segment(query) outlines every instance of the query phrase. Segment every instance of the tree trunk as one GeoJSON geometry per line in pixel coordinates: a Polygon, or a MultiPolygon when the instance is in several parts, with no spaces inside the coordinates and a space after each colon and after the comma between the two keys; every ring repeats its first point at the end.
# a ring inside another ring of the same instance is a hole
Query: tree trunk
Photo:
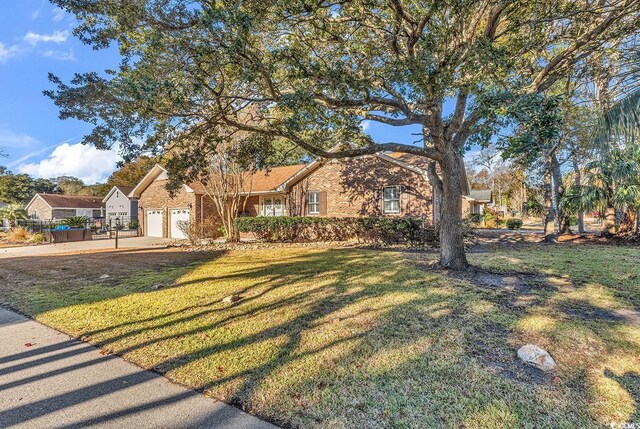
{"type": "Polygon", "coordinates": [[[546,212],[544,226],[544,241],[548,243],[554,242],[556,241],[555,228],[555,217],[556,215],[554,205],[552,199],[553,190],[551,168],[551,161],[549,158],[545,164],[544,179],[544,189],[545,187],[544,199],[546,212]]]}
{"type": "Polygon", "coordinates": [[[463,269],[468,267],[464,246],[462,212],[462,188],[463,180],[466,180],[462,155],[448,150],[440,162],[442,178],[442,192],[440,208],[440,266],[454,269],[463,269]]]}
{"type": "MultiPolygon", "coordinates": [[[[581,172],[577,158],[576,158],[575,153],[572,157],[572,164],[574,172],[574,187],[579,190],[582,185],[582,181],[581,172]]],[[[579,207],[577,216],[578,220],[578,234],[584,234],[585,230],[584,225],[584,211],[579,207]]]]}
{"type": "Polygon", "coordinates": [[[615,235],[616,217],[616,212],[614,207],[607,207],[605,213],[605,217],[603,226],[602,235],[607,236],[611,236],[615,235]]]}
{"type": "Polygon", "coordinates": [[[554,211],[555,211],[558,224],[558,234],[563,234],[569,232],[570,220],[566,212],[562,207],[561,200],[565,191],[560,168],[560,164],[555,153],[551,154],[551,171],[553,187],[553,199],[554,211]]]}

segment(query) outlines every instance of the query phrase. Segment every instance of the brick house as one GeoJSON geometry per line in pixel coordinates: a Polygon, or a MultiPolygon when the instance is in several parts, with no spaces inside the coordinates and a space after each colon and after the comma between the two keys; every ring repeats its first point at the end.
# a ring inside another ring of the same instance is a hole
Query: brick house
{"type": "MultiPolygon", "coordinates": [[[[318,159],[306,164],[273,168],[256,172],[252,177],[250,189],[246,190],[246,201],[242,215],[251,216],[282,216],[286,215],[339,217],[382,216],[398,217],[409,216],[434,220],[433,192],[426,175],[426,160],[413,155],[400,153],[380,153],[342,160],[318,159]]],[[[138,216],[141,233],[148,236],[172,238],[185,238],[178,225],[178,221],[188,221],[193,225],[217,218],[213,202],[200,183],[184,184],[171,195],[166,188],[168,181],[167,172],[162,166],[156,165],[127,196],[138,200],[138,216]]]]}
{"type": "Polygon", "coordinates": [[[91,218],[102,218],[104,215],[104,206],[101,198],[90,196],[66,195],[37,193],[25,207],[27,211],[29,218],[33,219],[48,220],[58,220],[78,216],[85,216],[91,218]]]}

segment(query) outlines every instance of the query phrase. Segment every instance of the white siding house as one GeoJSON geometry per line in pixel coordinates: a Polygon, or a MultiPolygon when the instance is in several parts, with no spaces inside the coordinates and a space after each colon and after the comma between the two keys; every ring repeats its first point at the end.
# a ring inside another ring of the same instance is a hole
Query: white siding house
{"type": "Polygon", "coordinates": [[[137,219],[138,213],[138,203],[137,199],[128,197],[133,188],[118,186],[114,186],[103,200],[105,206],[106,220],[118,218],[122,220],[128,220],[137,219]]]}

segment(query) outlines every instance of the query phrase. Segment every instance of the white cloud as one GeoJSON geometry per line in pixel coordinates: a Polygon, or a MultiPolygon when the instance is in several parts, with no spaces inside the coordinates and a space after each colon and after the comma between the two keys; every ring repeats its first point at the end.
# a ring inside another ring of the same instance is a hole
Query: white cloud
{"type": "Polygon", "coordinates": [[[47,50],[42,52],[42,56],[46,58],[51,58],[56,60],[65,61],[75,61],[77,60],[72,49],[66,51],[58,50],[47,50]]]}
{"type": "Polygon", "coordinates": [[[60,44],[66,42],[69,36],[69,31],[67,30],[62,31],[58,30],[51,34],[41,34],[32,32],[28,32],[23,39],[27,44],[34,46],[40,43],[53,43],[60,44]]]}
{"type": "Polygon", "coordinates": [[[11,58],[16,55],[18,51],[18,47],[15,45],[9,47],[4,44],[5,43],[0,42],[0,62],[3,62],[11,58]]]}
{"type": "Polygon", "coordinates": [[[29,174],[36,177],[47,178],[51,178],[66,175],[77,177],[83,180],[86,184],[91,184],[105,180],[116,168],[117,162],[121,160],[116,148],[108,151],[102,151],[88,145],[63,143],[55,148],[48,157],[36,163],[21,164],[18,168],[19,172],[29,174]]]}
{"type": "Polygon", "coordinates": [[[58,22],[65,18],[65,12],[62,8],[58,7],[55,7],[53,10],[53,15],[52,17],[53,21],[58,22]]]}
{"type": "Polygon", "coordinates": [[[360,124],[362,130],[366,132],[367,131],[371,128],[372,124],[372,121],[368,120],[363,120],[360,124]]]}

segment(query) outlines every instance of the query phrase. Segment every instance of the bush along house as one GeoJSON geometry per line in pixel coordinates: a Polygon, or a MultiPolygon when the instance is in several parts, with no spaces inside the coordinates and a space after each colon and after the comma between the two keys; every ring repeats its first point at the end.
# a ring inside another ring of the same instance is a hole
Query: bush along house
{"type": "MultiPolygon", "coordinates": [[[[277,167],[258,171],[252,175],[250,189],[245,194],[244,210],[238,216],[292,216],[315,217],[358,217],[419,218],[431,224],[436,220],[437,212],[434,208],[433,191],[427,177],[427,160],[414,155],[401,153],[379,153],[348,159],[317,159],[307,164],[277,167]]],[[[165,168],[157,164],[137,185],[127,197],[138,201],[138,216],[140,233],[147,236],[182,239],[186,238],[182,225],[185,221],[192,225],[219,225],[217,213],[213,202],[200,183],[183,184],[178,190],[171,193],[167,190],[168,178],[165,168]]]]}

